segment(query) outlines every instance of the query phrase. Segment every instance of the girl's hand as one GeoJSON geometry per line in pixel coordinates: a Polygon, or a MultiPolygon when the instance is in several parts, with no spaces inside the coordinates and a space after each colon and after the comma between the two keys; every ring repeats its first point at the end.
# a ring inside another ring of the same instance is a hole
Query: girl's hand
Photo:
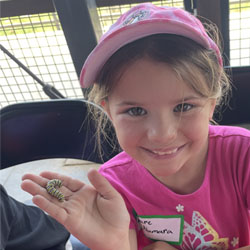
{"type": "Polygon", "coordinates": [[[143,248],[143,250],[176,250],[176,248],[175,248],[169,244],[166,243],[161,241],[157,241],[157,242],[151,244],[146,247],[143,248]]]}
{"type": "Polygon", "coordinates": [[[33,202],[43,210],[49,214],[66,227],[67,230],[90,248],[95,250],[102,249],[123,249],[122,243],[127,247],[129,243],[129,226],[130,218],[122,197],[111,185],[108,181],[95,170],[91,170],[88,174],[88,177],[93,186],[89,186],[78,180],[56,173],[48,172],[44,172],[39,175],[27,174],[23,176],[22,189],[33,195],[33,202]],[[61,202],[47,193],[45,187],[49,179],[60,179],[63,186],[59,189],[65,195],[65,201],[61,202]]]}

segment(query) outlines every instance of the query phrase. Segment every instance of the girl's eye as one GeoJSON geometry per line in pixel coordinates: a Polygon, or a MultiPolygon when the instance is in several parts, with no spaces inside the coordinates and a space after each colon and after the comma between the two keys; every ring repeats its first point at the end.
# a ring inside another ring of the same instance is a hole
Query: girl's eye
{"type": "Polygon", "coordinates": [[[174,112],[186,112],[193,108],[194,106],[194,105],[186,103],[180,103],[182,104],[178,104],[174,109],[174,112]]]}
{"type": "Polygon", "coordinates": [[[146,114],[146,112],[143,108],[139,107],[132,107],[134,108],[130,108],[127,112],[130,116],[142,116],[146,114]]]}

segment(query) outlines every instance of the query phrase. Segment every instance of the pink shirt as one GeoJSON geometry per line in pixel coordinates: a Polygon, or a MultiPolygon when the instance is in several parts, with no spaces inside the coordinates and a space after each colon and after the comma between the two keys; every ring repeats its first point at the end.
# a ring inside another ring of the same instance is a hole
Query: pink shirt
{"type": "Polygon", "coordinates": [[[100,171],[122,195],[125,201],[131,217],[130,228],[136,229],[139,250],[145,246],[152,243],[152,239],[172,242],[177,249],[235,249],[242,246],[250,245],[250,131],[238,127],[218,126],[210,126],[209,133],[209,145],[205,176],[202,184],[199,189],[192,193],[187,195],[176,194],[158,181],[141,165],[124,152],[121,153],[106,163],[101,167],[100,171]]]}

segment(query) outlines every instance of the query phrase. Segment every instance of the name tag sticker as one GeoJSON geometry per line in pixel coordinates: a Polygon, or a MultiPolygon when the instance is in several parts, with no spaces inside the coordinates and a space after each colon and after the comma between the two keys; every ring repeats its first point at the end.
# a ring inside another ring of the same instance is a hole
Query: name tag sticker
{"type": "Polygon", "coordinates": [[[182,215],[175,215],[163,216],[157,215],[147,216],[143,216],[137,215],[137,220],[140,227],[143,231],[146,237],[147,237],[152,240],[158,240],[165,241],[171,244],[180,245],[182,242],[183,234],[184,220],[184,216],[182,215]]]}

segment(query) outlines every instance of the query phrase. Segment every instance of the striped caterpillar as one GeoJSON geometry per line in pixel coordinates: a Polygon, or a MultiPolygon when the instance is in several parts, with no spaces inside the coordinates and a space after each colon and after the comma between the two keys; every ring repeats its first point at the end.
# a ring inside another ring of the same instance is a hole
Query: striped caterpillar
{"type": "Polygon", "coordinates": [[[58,179],[53,179],[49,181],[48,182],[46,186],[46,189],[49,194],[57,198],[59,201],[63,202],[65,199],[65,197],[63,193],[57,189],[56,188],[56,187],[60,188],[62,185],[62,181],[58,179]]]}

